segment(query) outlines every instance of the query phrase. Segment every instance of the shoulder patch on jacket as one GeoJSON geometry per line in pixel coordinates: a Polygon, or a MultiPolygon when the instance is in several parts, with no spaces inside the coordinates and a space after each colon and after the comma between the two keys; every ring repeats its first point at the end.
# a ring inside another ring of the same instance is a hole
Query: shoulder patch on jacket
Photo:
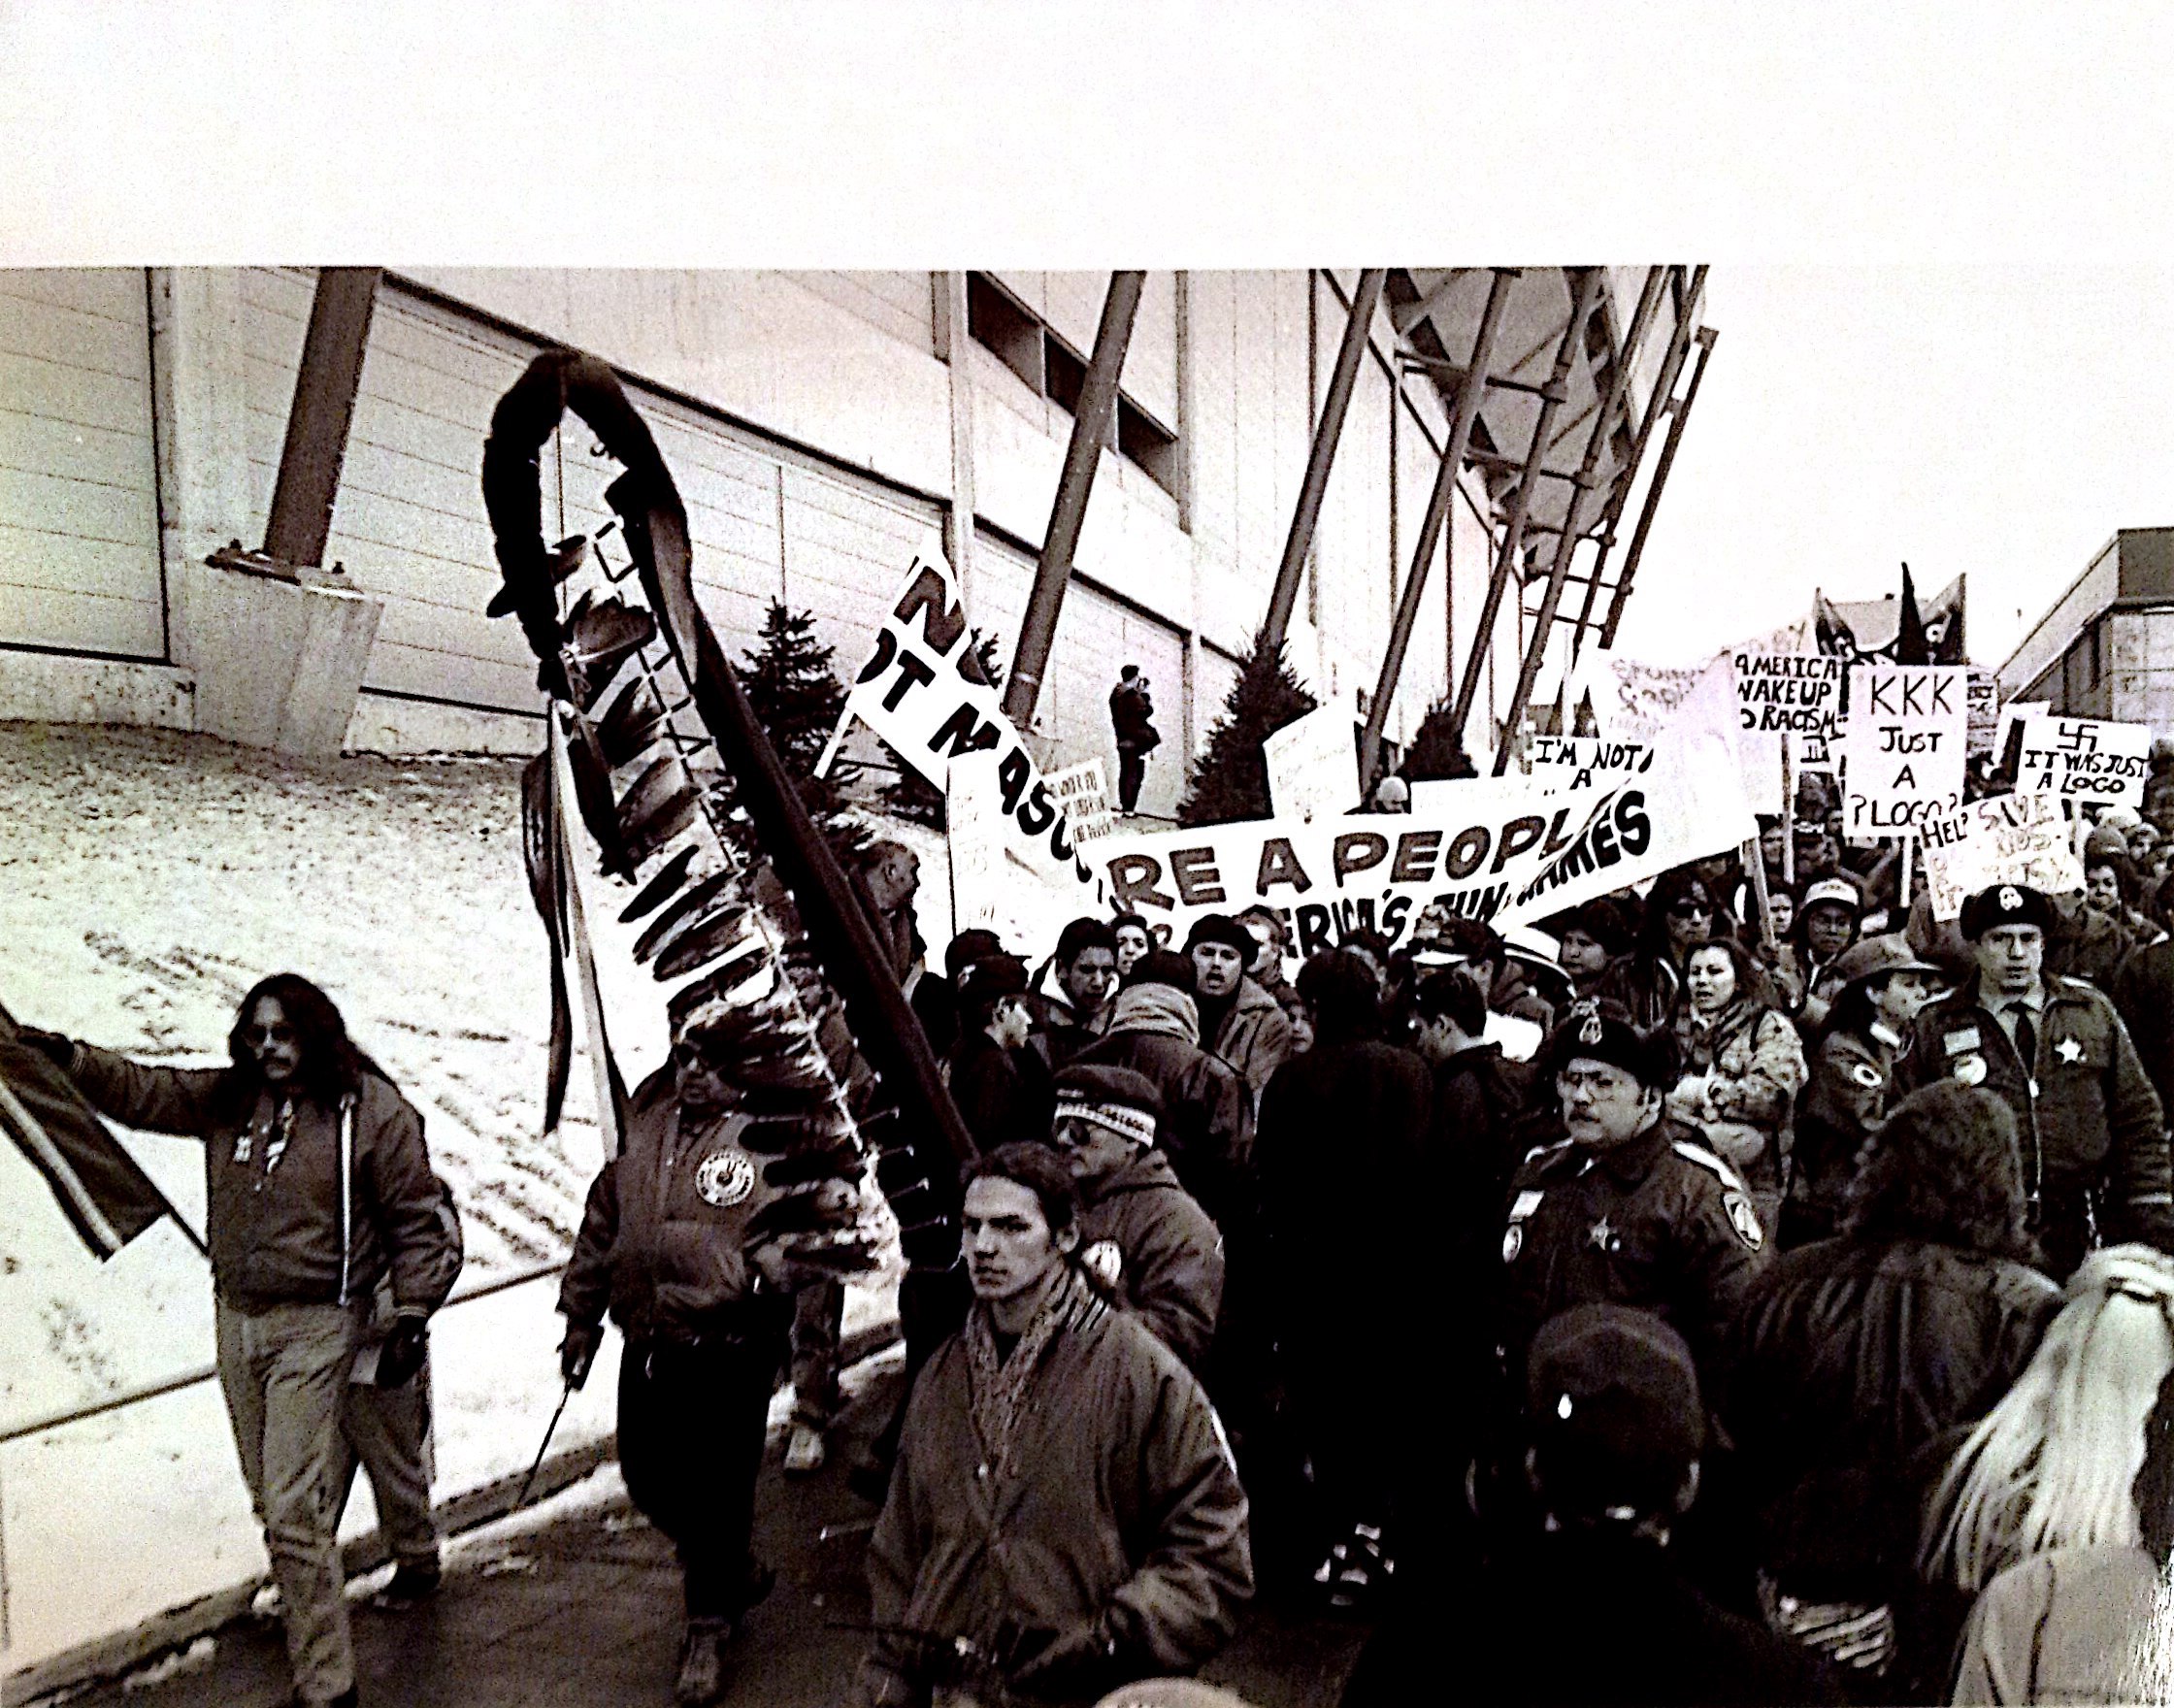
{"type": "Polygon", "coordinates": [[[1749,1190],[1730,1166],[1715,1153],[1699,1145],[1683,1141],[1674,1141],[1671,1147],[1677,1155],[1714,1175],[1727,1191],[1741,1195],[1749,1190]]]}

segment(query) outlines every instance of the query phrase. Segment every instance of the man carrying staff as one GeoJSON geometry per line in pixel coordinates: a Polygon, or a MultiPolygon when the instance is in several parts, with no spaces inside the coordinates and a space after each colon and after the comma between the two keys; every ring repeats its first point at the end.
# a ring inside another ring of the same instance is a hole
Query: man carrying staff
{"type": "Polygon", "coordinates": [[[974,1299],[967,1324],[921,1371],[908,1405],[900,1459],[867,1559],[875,1634],[856,1698],[864,1708],[927,1708],[936,1690],[1006,1691],[1028,1704],[1086,1704],[1127,1681],[1199,1666],[1231,1637],[1236,1608],[1252,1592],[1246,1502],[1211,1406],[1181,1363],[1136,1318],[1103,1304],[1073,1266],[1080,1228],[1071,1172],[1045,1144],[1012,1144],[978,1158],[969,1170],[961,1228],[974,1299]]]}
{"type": "Polygon", "coordinates": [[[606,1309],[626,1336],[619,1370],[617,1451],[631,1499],[676,1547],[687,1617],[675,1700],[690,1707],[719,1701],[726,1686],[725,1649],[745,1610],[768,1593],[774,1575],[750,1554],[754,1494],[775,1378],[785,1359],[791,1301],[756,1266],[748,1225],[775,1194],[765,1185],[763,1160],[743,1143],[751,1124],[734,1068],[747,1059],[755,1023],[744,1013],[697,1013],[676,1035],[670,1065],[643,1082],[631,1100],[623,1148],[594,1182],[561,1287],[559,1308],[568,1320],[560,1359],[568,1386],[581,1387],[600,1345],[606,1309]]]}
{"type": "Polygon", "coordinates": [[[343,1402],[378,1282],[390,1271],[394,1321],[379,1349],[378,1383],[395,1389],[417,1375],[427,1349],[427,1317],[444,1299],[458,1265],[445,1263],[448,1234],[418,1115],[376,1064],[350,1041],[340,1010],[310,981],[287,972],[261,981],[244,999],[228,1041],[230,1066],[206,1070],[157,1068],[47,1033],[35,1037],[101,1113],[130,1127],[204,1139],[219,1375],[238,1450],[280,1592],[297,1703],[354,1705],[358,1700],[337,1530],[343,1402]]]}

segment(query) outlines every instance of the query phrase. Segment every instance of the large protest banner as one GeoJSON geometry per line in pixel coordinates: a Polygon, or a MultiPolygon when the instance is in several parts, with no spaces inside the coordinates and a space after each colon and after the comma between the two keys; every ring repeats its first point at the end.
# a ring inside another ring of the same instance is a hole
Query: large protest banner
{"type": "Polygon", "coordinates": [[[1845,836],[1855,842],[1904,835],[1921,819],[1951,812],[1961,805],[1965,764],[1968,669],[1963,666],[1906,666],[1874,661],[1850,667],[1848,712],[1843,725],[1845,836]]]}
{"type": "Polygon", "coordinates": [[[1079,891],[1080,911],[1099,911],[1099,875],[1073,845],[1070,824],[1042,773],[1002,708],[1001,692],[978,677],[960,587],[933,530],[918,548],[878,632],[874,648],[849,690],[846,718],[859,717],[910,766],[939,789],[947,789],[951,763],[967,754],[994,754],[1001,839],[1013,858],[1053,883],[1079,891]]]}
{"type": "Polygon", "coordinates": [[[2043,794],[2079,801],[2119,805],[2141,810],[2153,733],[2148,725],[2040,714],[2025,719],[2016,785],[2018,794],[2043,794]]]}
{"type": "Polygon", "coordinates": [[[1287,918],[1301,958],[1366,929],[1399,941],[1430,903],[1502,925],[1539,918],[1691,860],[1731,850],[1755,832],[1727,728],[1661,745],[1648,771],[1545,796],[1528,778],[1477,779],[1430,793],[1427,812],[1305,820],[1283,818],[1112,838],[1094,850],[1114,902],[1179,938],[1197,916],[1265,904],[1287,918]]]}
{"type": "MultiPolygon", "coordinates": [[[[1579,697],[1589,697],[1601,734],[1618,739],[1657,739],[1690,722],[1701,726],[1724,716],[1730,731],[1746,793],[1754,811],[1779,813],[1783,807],[1782,735],[1756,730],[1741,714],[1743,696],[1736,671],[1736,651],[1728,649],[1691,666],[1655,666],[1595,648],[1580,660],[1571,683],[1579,697]]],[[[1764,656],[1754,649],[1746,649],[1745,656],[1764,656]]]]}
{"type": "Polygon", "coordinates": [[[1957,920],[1966,896],[1996,883],[2017,883],[2054,894],[2082,889],[2085,877],[2059,797],[2051,794],[1992,796],[1963,805],[1958,811],[1922,820],[1918,824],[1934,918],[1943,921],[1957,920]]]}

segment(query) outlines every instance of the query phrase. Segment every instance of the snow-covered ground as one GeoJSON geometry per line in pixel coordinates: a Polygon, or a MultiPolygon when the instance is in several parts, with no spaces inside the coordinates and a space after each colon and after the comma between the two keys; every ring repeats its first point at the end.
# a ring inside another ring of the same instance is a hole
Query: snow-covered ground
{"type": "MultiPolygon", "coordinates": [[[[456,1190],[469,1249],[461,1291],[562,1261],[602,1151],[582,1062],[573,1071],[566,1121],[552,1137],[540,1135],[548,1012],[546,949],[522,872],[517,765],[502,761],[294,760],[185,735],[108,728],[0,724],[0,1001],[19,1019],[176,1066],[217,1063],[238,998],[263,973],[290,969],[317,980],[340,1002],[352,1033],[424,1114],[435,1166],[456,1190]]],[[[0,1583],[10,1626],[10,1670],[259,1573],[264,1566],[215,1384],[205,1383],[0,1446],[0,1583]]],[[[203,1261],[176,1230],[161,1224],[103,1266],[82,1249],[38,1177],[12,1146],[0,1145],[0,1430],[211,1364],[211,1295],[203,1261]]],[[[434,1330],[440,1497],[526,1466],[557,1397],[555,1283],[544,1277],[445,1310],[434,1330]]],[[[192,1141],[124,1133],[137,1157],[199,1230],[205,1214],[199,1158],[192,1141]]],[[[561,1425],[560,1446],[596,1438],[609,1429],[615,1343],[561,1425]]],[[[940,838],[901,827],[921,855],[931,914],[943,897],[940,838]]],[[[847,1331],[890,1310],[877,1285],[849,1296],[847,1331]]],[[[366,1491],[348,1511],[350,1534],[374,1524],[366,1491]]],[[[940,945],[941,916],[922,927],[940,945]]]]}

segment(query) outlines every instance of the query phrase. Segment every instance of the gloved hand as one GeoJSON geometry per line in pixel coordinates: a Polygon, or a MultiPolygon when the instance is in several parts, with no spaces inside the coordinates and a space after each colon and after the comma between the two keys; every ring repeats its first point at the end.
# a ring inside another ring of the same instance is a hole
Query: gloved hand
{"type": "Polygon", "coordinates": [[[1009,1675],[1009,1683],[1016,1688],[1060,1688],[1083,1691],[1097,1687],[1098,1682],[1113,1672],[1118,1641],[1104,1615],[1062,1628],[1045,1646],[1016,1666],[1009,1675]]]}
{"type": "Polygon", "coordinates": [[[380,1346],[376,1384],[380,1389],[399,1388],[412,1380],[422,1369],[428,1350],[428,1328],[426,1318],[418,1314],[406,1314],[396,1318],[380,1346]]]}
{"type": "Polygon", "coordinates": [[[603,1330],[601,1324],[583,1324],[569,1320],[559,1350],[562,1375],[567,1387],[578,1391],[584,1386],[603,1339],[603,1330]]]}
{"type": "Polygon", "coordinates": [[[76,1048],[74,1040],[62,1034],[32,1028],[19,1028],[17,1035],[19,1040],[46,1055],[64,1075],[71,1071],[76,1048]]]}

